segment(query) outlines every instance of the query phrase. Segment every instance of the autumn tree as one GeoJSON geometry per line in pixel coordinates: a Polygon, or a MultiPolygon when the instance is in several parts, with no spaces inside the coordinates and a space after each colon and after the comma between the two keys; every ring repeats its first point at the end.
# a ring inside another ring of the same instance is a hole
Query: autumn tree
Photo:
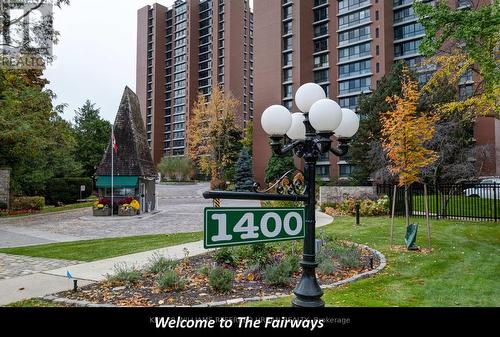
{"type": "Polygon", "coordinates": [[[463,74],[470,69],[480,75],[480,82],[475,84],[475,90],[472,96],[461,100],[455,100],[439,106],[440,113],[450,114],[458,112],[469,114],[494,115],[500,116],[500,66],[498,52],[500,48],[500,0],[494,0],[489,4],[480,4],[477,0],[470,3],[472,10],[450,8],[447,1],[440,0],[436,5],[419,2],[414,2],[414,8],[420,23],[424,26],[426,34],[420,45],[420,52],[429,59],[427,63],[437,66],[437,70],[422,90],[426,92],[433,92],[443,80],[456,85],[463,74]]]}
{"type": "Polygon", "coordinates": [[[243,138],[241,141],[242,146],[248,150],[250,156],[252,156],[253,148],[253,121],[249,120],[246,127],[243,131],[243,138]]]}
{"type": "Polygon", "coordinates": [[[353,138],[349,148],[350,162],[355,166],[351,176],[354,180],[361,184],[365,183],[368,179],[373,178],[380,182],[385,182],[388,180],[386,166],[386,155],[383,153],[381,145],[381,124],[380,115],[386,112],[390,107],[389,103],[386,101],[386,97],[401,94],[401,83],[403,71],[403,62],[397,62],[392,66],[391,71],[386,74],[377,85],[377,88],[369,95],[361,95],[359,99],[359,106],[357,112],[361,117],[359,130],[353,138]]]}
{"type": "Polygon", "coordinates": [[[225,181],[234,170],[234,166],[241,148],[241,129],[236,126],[236,114],[240,103],[230,93],[223,93],[219,86],[215,85],[208,100],[204,96],[200,94],[192,109],[193,112],[189,122],[188,145],[188,156],[194,161],[201,172],[211,176],[211,189],[225,189],[225,181]]]}
{"type": "Polygon", "coordinates": [[[405,66],[403,79],[401,84],[402,92],[401,96],[396,95],[387,98],[387,102],[391,105],[391,109],[386,113],[381,116],[382,128],[382,145],[384,150],[387,154],[389,161],[389,170],[398,177],[399,186],[405,186],[405,205],[406,223],[409,224],[408,196],[407,190],[409,185],[419,181],[423,169],[433,163],[437,157],[436,153],[425,146],[434,136],[435,130],[436,117],[431,115],[421,114],[417,114],[417,105],[419,97],[418,83],[410,78],[407,68],[405,66]]]}
{"type": "Polygon", "coordinates": [[[188,181],[192,179],[194,175],[194,166],[192,161],[190,158],[182,157],[164,156],[160,162],[157,167],[159,171],[165,179],[169,180],[184,181],[188,181]]]}

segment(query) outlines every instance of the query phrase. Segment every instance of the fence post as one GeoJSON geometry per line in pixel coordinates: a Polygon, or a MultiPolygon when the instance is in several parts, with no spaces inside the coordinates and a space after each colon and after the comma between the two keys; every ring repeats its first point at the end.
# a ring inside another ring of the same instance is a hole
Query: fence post
{"type": "Polygon", "coordinates": [[[437,182],[435,185],[435,201],[436,215],[435,213],[436,219],[439,219],[439,190],[437,182]]]}
{"type": "Polygon", "coordinates": [[[494,182],[494,187],[493,185],[494,189],[494,221],[497,222],[497,197],[496,182],[494,182]]]}

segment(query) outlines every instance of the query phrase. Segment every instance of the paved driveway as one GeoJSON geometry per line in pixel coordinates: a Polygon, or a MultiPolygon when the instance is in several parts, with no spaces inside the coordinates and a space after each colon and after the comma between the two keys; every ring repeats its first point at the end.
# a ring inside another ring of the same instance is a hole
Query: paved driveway
{"type": "MultiPolygon", "coordinates": [[[[141,219],[124,217],[102,218],[92,217],[92,212],[90,208],[81,209],[67,212],[6,219],[0,219],[0,247],[10,247],[55,242],[139,235],[202,231],[203,221],[203,209],[212,205],[211,200],[205,200],[201,193],[209,188],[207,182],[193,185],[157,185],[158,202],[161,212],[151,216],[145,216],[141,219]]],[[[257,201],[246,201],[230,200],[232,201],[222,201],[222,207],[246,206],[250,207],[259,205],[257,201]]]]}

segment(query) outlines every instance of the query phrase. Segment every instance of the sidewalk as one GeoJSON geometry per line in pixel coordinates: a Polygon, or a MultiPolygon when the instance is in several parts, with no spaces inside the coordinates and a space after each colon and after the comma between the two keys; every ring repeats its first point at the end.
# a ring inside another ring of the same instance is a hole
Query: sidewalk
{"type": "Polygon", "coordinates": [[[184,258],[188,252],[190,256],[194,256],[208,252],[203,247],[203,241],[189,243],[138,253],[85,263],[57,269],[43,272],[43,274],[58,276],[66,276],[68,270],[75,279],[79,279],[91,281],[102,281],[106,279],[106,275],[113,273],[115,265],[125,263],[130,266],[134,266],[141,268],[147,265],[154,254],[159,254],[173,260],[178,260],[184,258]]]}
{"type": "MultiPolygon", "coordinates": [[[[155,254],[160,254],[168,257],[172,259],[180,259],[185,257],[188,252],[190,257],[201,254],[209,251],[203,248],[203,241],[198,241],[144,252],[126,255],[92,262],[84,263],[56,269],[21,277],[12,278],[0,281],[0,306],[21,300],[36,297],[40,297],[51,294],[72,289],[74,283],[66,277],[68,270],[73,278],[79,280],[78,285],[83,286],[94,282],[98,282],[104,280],[107,274],[112,274],[115,264],[124,263],[141,268],[149,263],[149,259],[155,254]]],[[[332,222],[333,218],[321,212],[316,212],[317,227],[326,226],[332,222]]]]}

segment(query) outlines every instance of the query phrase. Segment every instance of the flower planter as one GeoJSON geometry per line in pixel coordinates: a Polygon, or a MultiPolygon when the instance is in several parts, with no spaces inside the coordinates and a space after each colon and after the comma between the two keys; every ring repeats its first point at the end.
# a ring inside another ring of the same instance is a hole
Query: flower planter
{"type": "Polygon", "coordinates": [[[118,211],[118,215],[121,216],[132,216],[137,215],[137,211],[133,209],[132,208],[128,209],[119,208],[118,211]]]}
{"type": "Polygon", "coordinates": [[[111,208],[107,207],[109,208],[95,209],[93,209],[93,215],[96,216],[111,216],[111,208]]]}

